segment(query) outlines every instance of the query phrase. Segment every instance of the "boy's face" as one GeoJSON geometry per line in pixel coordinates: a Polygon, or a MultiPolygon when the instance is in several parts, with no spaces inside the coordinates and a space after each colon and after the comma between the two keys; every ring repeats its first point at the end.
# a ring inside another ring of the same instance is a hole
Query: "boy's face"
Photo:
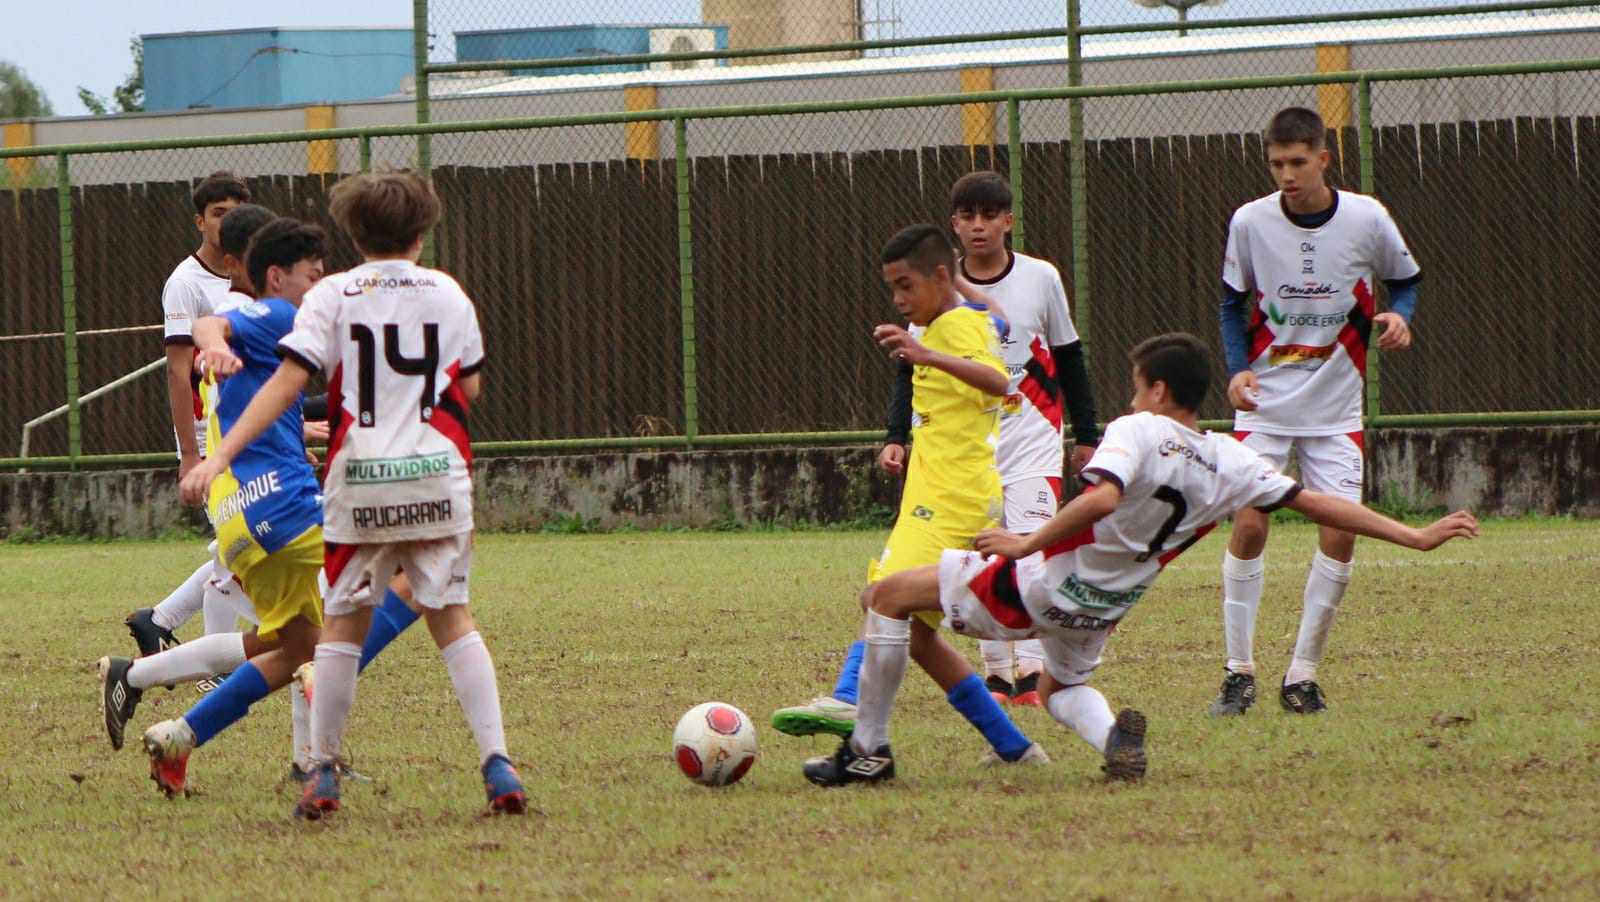
{"type": "Polygon", "coordinates": [[[1005,236],[1011,231],[1015,216],[1009,211],[993,208],[977,210],[963,207],[951,216],[952,225],[967,255],[982,258],[1005,251],[1005,236]]]}
{"type": "Polygon", "coordinates": [[[247,268],[244,261],[234,255],[224,253],[222,257],[223,272],[230,278],[230,286],[232,290],[245,294],[254,296],[255,293],[249,279],[247,268]]]}
{"type": "Polygon", "coordinates": [[[225,199],[208,204],[203,213],[194,215],[195,225],[202,235],[204,245],[215,251],[220,250],[219,238],[222,219],[230,211],[242,203],[235,199],[225,199]]]}
{"type": "Polygon", "coordinates": [[[302,259],[287,269],[277,266],[269,266],[266,272],[267,289],[266,296],[276,296],[298,305],[303,297],[323,276],[324,261],[317,259],[302,259]]]}
{"type": "Polygon", "coordinates": [[[899,260],[884,265],[882,269],[884,281],[890,286],[892,293],[892,304],[899,313],[915,325],[927,325],[942,309],[951,289],[951,278],[949,269],[942,265],[936,266],[931,274],[921,273],[906,260],[899,260]]]}
{"type": "Polygon", "coordinates": [[[1325,186],[1325,172],[1329,164],[1330,155],[1326,147],[1316,151],[1304,141],[1285,144],[1267,144],[1267,156],[1270,170],[1277,185],[1291,204],[1300,198],[1320,191],[1325,186]]]}
{"type": "Polygon", "coordinates": [[[1134,393],[1130,403],[1130,412],[1135,413],[1149,412],[1160,413],[1165,410],[1167,390],[1165,382],[1158,381],[1154,383],[1148,382],[1139,367],[1135,364],[1132,375],[1134,393]]]}

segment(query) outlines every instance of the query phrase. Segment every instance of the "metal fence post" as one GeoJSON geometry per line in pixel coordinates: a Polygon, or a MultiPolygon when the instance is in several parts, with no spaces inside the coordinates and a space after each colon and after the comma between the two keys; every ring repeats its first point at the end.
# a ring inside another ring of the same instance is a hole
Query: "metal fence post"
{"type": "MultiPolygon", "coordinates": [[[[429,77],[428,65],[429,9],[428,0],[413,0],[413,35],[414,79],[416,122],[420,125],[430,122],[429,77]]],[[[431,134],[424,131],[416,134],[417,152],[416,169],[424,177],[431,177],[431,134]]],[[[421,261],[424,266],[433,266],[436,261],[435,246],[430,232],[429,240],[425,241],[421,261]]],[[[363,171],[369,171],[364,165],[363,171]]]]}
{"type": "Polygon", "coordinates": [[[1007,102],[1009,181],[1013,196],[1013,208],[1014,220],[1012,232],[1013,249],[1021,254],[1026,252],[1024,185],[1020,123],[1020,103],[1016,97],[1010,97],[1007,102]]]}
{"type": "Polygon", "coordinates": [[[69,466],[75,470],[81,453],[81,419],[79,407],[79,363],[76,328],[75,289],[75,268],[73,244],[73,223],[69,157],[65,154],[57,154],[57,185],[58,219],[67,405],[68,450],[69,466]]]}
{"type": "MultiPolygon", "coordinates": [[[[1082,97],[1069,97],[1070,192],[1073,256],[1073,304],[1076,326],[1086,358],[1094,352],[1090,329],[1090,310],[1091,304],[1085,137],[1082,97]]],[[[1068,51],[1068,87],[1082,87],[1082,61],[1080,0],[1067,0],[1068,51]]]]}
{"type": "Polygon", "coordinates": [[[677,201],[680,279],[680,298],[684,400],[684,432],[689,450],[693,450],[698,433],[697,377],[694,296],[694,263],[691,228],[690,164],[688,156],[686,119],[680,116],[673,119],[675,150],[675,184],[677,201]]]}
{"type": "MultiPolygon", "coordinates": [[[[1357,116],[1359,163],[1359,187],[1361,192],[1370,195],[1374,190],[1374,172],[1371,97],[1371,81],[1363,75],[1357,82],[1358,103],[1357,116]]],[[[1365,376],[1366,416],[1369,423],[1381,415],[1380,353],[1375,340],[1369,342],[1365,376]]]]}
{"type": "Polygon", "coordinates": [[[371,169],[371,136],[363,132],[358,139],[358,161],[359,171],[363,173],[370,173],[371,169]]]}

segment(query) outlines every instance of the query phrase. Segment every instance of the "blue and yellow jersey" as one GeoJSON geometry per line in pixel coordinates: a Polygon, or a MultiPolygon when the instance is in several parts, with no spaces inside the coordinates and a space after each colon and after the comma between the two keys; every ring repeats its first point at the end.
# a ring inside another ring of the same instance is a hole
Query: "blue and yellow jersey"
{"type": "MultiPolygon", "coordinates": [[[[305,458],[301,406],[298,400],[267,430],[236,456],[228,470],[218,476],[211,486],[207,506],[217,533],[221,563],[237,573],[254,565],[321,523],[320,489],[313,470],[305,458]]],[[[248,304],[224,314],[232,329],[230,347],[243,363],[242,369],[224,381],[207,416],[208,447],[217,447],[264,383],[276,372],[279,362],[275,349],[280,339],[292,330],[297,308],[284,299],[272,298],[248,304]]]]}
{"type": "MultiPolygon", "coordinates": [[[[916,518],[947,534],[967,536],[993,523],[1001,513],[1001,485],[996,459],[1001,397],[988,394],[931,365],[914,367],[912,402],[912,449],[900,514],[902,519],[916,518]]],[[[981,363],[1006,374],[995,327],[987,313],[963,305],[939,315],[919,338],[928,349],[981,363]]]]}

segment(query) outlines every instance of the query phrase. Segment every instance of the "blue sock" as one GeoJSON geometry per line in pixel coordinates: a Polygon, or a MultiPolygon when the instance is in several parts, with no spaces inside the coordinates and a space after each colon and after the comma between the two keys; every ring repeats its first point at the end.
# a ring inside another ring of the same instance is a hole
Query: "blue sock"
{"type": "Polygon", "coordinates": [[[849,648],[835,687],[830,695],[837,700],[854,704],[858,701],[859,676],[866,644],[864,640],[856,640],[849,648]]]}
{"type": "Polygon", "coordinates": [[[252,704],[266,697],[270,692],[267,682],[252,663],[246,662],[183,716],[195,734],[197,747],[203,745],[224,729],[245,716],[252,704]]]}
{"type": "Polygon", "coordinates": [[[1025,753],[1032,743],[1013,723],[986,688],[982,679],[976,674],[971,674],[955,686],[947,695],[948,702],[980,731],[1002,759],[1006,761],[1016,761],[1025,753]]]}
{"type": "Polygon", "coordinates": [[[366,638],[361,651],[359,667],[362,671],[374,658],[402,632],[418,619],[418,615],[392,590],[386,593],[383,604],[374,611],[366,638]]]}

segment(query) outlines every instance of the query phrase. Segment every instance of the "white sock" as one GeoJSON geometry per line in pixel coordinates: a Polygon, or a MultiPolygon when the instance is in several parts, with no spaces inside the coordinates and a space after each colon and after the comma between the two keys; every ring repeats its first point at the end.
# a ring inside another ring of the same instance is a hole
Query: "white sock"
{"type": "Polygon", "coordinates": [[[1019,679],[1041,673],[1044,667],[1044,654],[1042,644],[1039,639],[1018,640],[1014,644],[1014,651],[1016,658],[1016,674],[1019,679]]]}
{"type": "Polygon", "coordinates": [[[1304,590],[1302,617],[1292,660],[1284,679],[1285,685],[1315,680],[1318,665],[1323,658],[1328,636],[1351,578],[1354,562],[1341,562],[1327,556],[1318,550],[1314,557],[1304,590]]]}
{"type": "Polygon", "coordinates": [[[291,760],[303,770],[309,771],[311,764],[311,740],[310,707],[299,684],[290,683],[293,754],[291,760]]]}
{"type": "MultiPolygon", "coordinates": [[[[459,700],[480,751],[480,765],[494,755],[507,755],[502,715],[495,671],[491,656],[478,631],[472,631],[440,649],[459,700]]],[[[322,692],[319,671],[317,696],[322,692]]]]}
{"type": "Polygon", "coordinates": [[[1224,587],[1223,611],[1228,671],[1242,674],[1254,675],[1253,640],[1264,580],[1264,555],[1244,561],[1225,551],[1222,570],[1224,587]]]}
{"type": "Polygon", "coordinates": [[[1012,651],[1011,642],[985,639],[979,642],[985,676],[997,676],[1009,683],[1014,679],[1012,651]]]}
{"type": "Polygon", "coordinates": [[[1076,733],[1098,751],[1103,753],[1115,719],[1107,700],[1098,690],[1086,685],[1078,685],[1057,690],[1049,697],[1048,710],[1053,717],[1076,733]]]}
{"type": "Polygon", "coordinates": [[[869,756],[888,741],[888,727],[894,699],[903,680],[908,663],[911,622],[887,617],[869,610],[865,633],[866,644],[860,675],[857,716],[851,743],[855,751],[869,756]]]}
{"type": "Polygon", "coordinates": [[[232,671],[246,662],[243,634],[238,632],[211,634],[186,642],[154,655],[135,659],[128,672],[128,683],[139,690],[188,681],[232,671]]]}
{"type": "Polygon", "coordinates": [[[152,620],[158,626],[174,632],[201,610],[207,582],[212,572],[213,560],[207,560],[190,575],[180,586],[153,608],[152,620]]]}
{"type": "Polygon", "coordinates": [[[342,739],[356,692],[356,684],[361,648],[350,642],[325,642],[317,645],[315,654],[316,680],[311,710],[311,759],[317,764],[331,764],[339,759],[342,747],[342,739]]]}

